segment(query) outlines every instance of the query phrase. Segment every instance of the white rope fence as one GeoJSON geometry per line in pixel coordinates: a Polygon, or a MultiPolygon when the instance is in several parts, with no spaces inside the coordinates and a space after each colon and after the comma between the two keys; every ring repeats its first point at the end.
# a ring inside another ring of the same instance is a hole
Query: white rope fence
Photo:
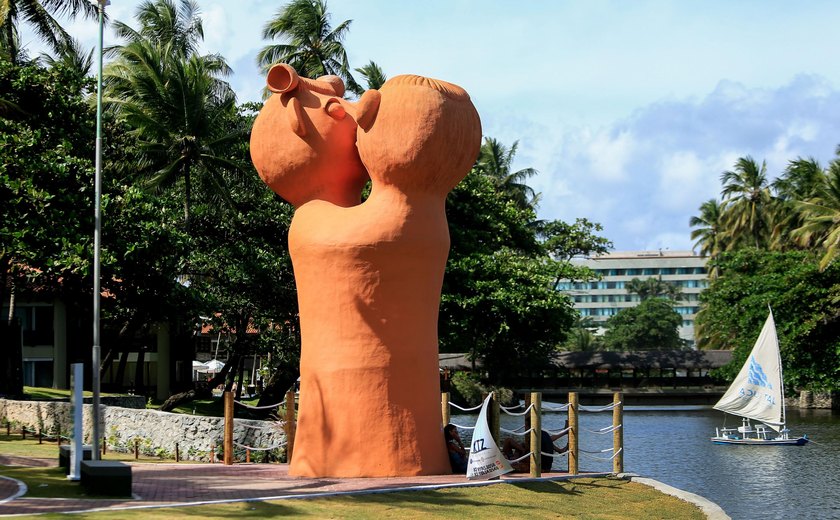
{"type": "Polygon", "coordinates": [[[553,406],[555,405],[544,405],[542,408],[543,411],[552,412],[558,412],[567,411],[569,407],[568,403],[564,405],[553,406]]]}
{"type": "Polygon", "coordinates": [[[596,434],[606,434],[611,433],[621,428],[623,426],[620,424],[616,425],[611,425],[607,427],[602,428],[598,430],[592,430],[581,428],[583,430],[589,433],[596,434]]]}
{"type": "Polygon", "coordinates": [[[556,435],[564,435],[571,431],[571,427],[566,427],[566,428],[558,430],[546,430],[549,434],[556,435]]]}
{"type": "MultiPolygon", "coordinates": [[[[528,405],[522,404],[507,407],[495,404],[496,423],[492,426],[496,429],[494,436],[502,433],[512,436],[528,436],[539,429],[530,426],[531,420],[526,417],[524,426],[514,429],[507,429],[498,424],[498,414],[503,413],[510,416],[520,417],[529,414],[549,412],[566,412],[568,416],[566,428],[554,430],[542,428],[543,438],[547,433],[553,440],[563,436],[569,436],[568,446],[562,450],[552,445],[552,454],[540,450],[539,455],[543,457],[560,458],[568,458],[570,474],[578,474],[578,462],[580,456],[599,461],[613,462],[613,471],[620,474],[623,470],[623,407],[622,394],[615,391],[613,403],[602,406],[584,406],[579,404],[577,392],[569,392],[569,404],[541,404],[541,393],[534,392],[528,405]],[[580,433],[596,435],[613,434],[613,447],[595,451],[580,448],[580,433]],[[583,428],[580,424],[580,412],[599,413],[612,411],[612,424],[599,429],[583,428]]],[[[462,407],[448,400],[448,392],[444,404],[465,412],[472,412],[480,409],[481,405],[470,408],[462,407]]],[[[508,461],[514,464],[534,455],[533,449],[529,453],[508,461]]],[[[454,425],[460,429],[474,430],[475,426],[454,425]]],[[[532,475],[540,476],[540,468],[535,469],[531,467],[532,475]]],[[[444,416],[448,418],[448,411],[444,407],[444,416]]],[[[534,419],[539,424],[539,418],[534,419]]]]}
{"type": "Polygon", "coordinates": [[[272,409],[282,406],[286,403],[282,402],[270,405],[260,406],[256,406],[250,405],[241,401],[235,400],[234,399],[234,403],[249,409],[255,410],[272,409]]]}
{"type": "Polygon", "coordinates": [[[609,458],[599,457],[591,454],[613,452],[614,448],[604,449],[605,450],[595,451],[579,450],[582,454],[588,458],[601,461],[612,461],[624,450],[621,448],[613,453],[609,458]]]}
{"type": "Polygon", "coordinates": [[[501,427],[500,426],[500,431],[513,435],[518,435],[522,436],[526,435],[530,433],[535,430],[532,428],[528,428],[530,429],[523,431],[519,431],[522,429],[520,428],[516,430],[511,430],[501,427]]]}
{"type": "Polygon", "coordinates": [[[544,456],[549,456],[553,458],[560,458],[567,457],[568,455],[568,450],[565,451],[552,453],[551,454],[544,452],[541,451],[540,454],[544,456]]]}
{"type": "Polygon", "coordinates": [[[533,408],[533,404],[530,404],[524,411],[520,412],[512,412],[512,410],[522,407],[522,405],[521,404],[511,407],[507,407],[499,406],[500,410],[503,411],[508,415],[513,416],[522,416],[528,414],[533,408]]]}
{"type": "Polygon", "coordinates": [[[508,462],[514,464],[522,461],[529,457],[533,454],[533,451],[529,451],[529,452],[519,458],[513,459],[508,460],[508,462]]]}
{"type": "Polygon", "coordinates": [[[579,411],[589,412],[594,413],[598,413],[613,410],[617,406],[622,404],[620,401],[619,402],[610,404],[602,407],[590,407],[581,405],[578,407],[579,411]]]}
{"type": "Polygon", "coordinates": [[[460,410],[465,412],[479,410],[481,407],[481,405],[469,408],[464,408],[456,404],[449,401],[450,406],[452,406],[460,410]]]}
{"type": "Polygon", "coordinates": [[[296,394],[291,390],[285,394],[285,400],[274,404],[262,406],[256,406],[234,399],[233,392],[223,392],[224,418],[225,417],[222,445],[224,456],[224,464],[229,465],[234,463],[234,452],[238,449],[246,449],[246,462],[250,462],[250,452],[267,452],[285,447],[287,461],[293,450],[294,444],[296,417],[296,394]],[[233,416],[236,405],[251,410],[279,410],[275,413],[280,414],[280,409],[285,408],[285,416],[276,420],[261,424],[250,424],[247,419],[238,419],[233,416]],[[237,428],[245,430],[246,436],[238,441],[233,438],[237,428]],[[272,443],[268,446],[251,446],[245,442],[272,443]],[[282,435],[286,438],[277,439],[282,435]]]}
{"type": "Polygon", "coordinates": [[[252,451],[267,451],[280,448],[286,446],[287,443],[285,441],[277,444],[277,445],[269,447],[254,447],[242,444],[236,441],[233,441],[233,444],[238,447],[252,451]]]}
{"type": "Polygon", "coordinates": [[[279,421],[275,424],[270,424],[263,426],[257,426],[241,422],[239,422],[243,419],[234,419],[234,424],[241,427],[248,428],[254,430],[262,431],[267,430],[276,429],[283,426],[283,422],[279,421]]]}

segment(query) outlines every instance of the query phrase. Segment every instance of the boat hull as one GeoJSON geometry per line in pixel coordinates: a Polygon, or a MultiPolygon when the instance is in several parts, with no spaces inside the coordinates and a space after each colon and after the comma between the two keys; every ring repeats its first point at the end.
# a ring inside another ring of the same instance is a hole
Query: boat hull
{"type": "Polygon", "coordinates": [[[803,437],[788,439],[745,439],[735,438],[713,437],[710,440],[715,444],[748,445],[775,446],[801,446],[806,444],[810,440],[805,437],[803,437]]]}

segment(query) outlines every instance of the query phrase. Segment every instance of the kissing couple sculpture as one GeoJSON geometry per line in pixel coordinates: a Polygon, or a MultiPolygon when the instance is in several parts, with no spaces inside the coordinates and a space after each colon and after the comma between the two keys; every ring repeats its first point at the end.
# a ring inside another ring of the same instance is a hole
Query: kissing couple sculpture
{"type": "Polygon", "coordinates": [[[281,63],[271,69],[266,80],[272,94],[254,122],[251,140],[251,157],[264,183],[296,208],[289,232],[289,247],[297,286],[302,344],[299,414],[290,474],[309,477],[373,477],[426,475],[451,473],[442,433],[439,378],[437,325],[442,282],[450,244],[445,209],[446,195],[467,175],[477,156],[481,139],[480,118],[467,93],[457,85],[421,76],[403,75],[388,80],[380,90],[367,90],[356,103],[345,99],[342,79],[328,75],[315,80],[299,77],[293,68],[281,63]],[[361,203],[361,191],[370,178],[370,196],[361,203]]]}

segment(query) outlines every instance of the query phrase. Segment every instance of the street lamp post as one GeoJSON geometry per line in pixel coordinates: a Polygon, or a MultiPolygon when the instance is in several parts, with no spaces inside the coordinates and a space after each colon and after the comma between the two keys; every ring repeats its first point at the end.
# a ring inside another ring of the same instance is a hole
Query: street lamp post
{"type": "Polygon", "coordinates": [[[101,437],[100,380],[101,349],[100,344],[100,302],[101,298],[100,279],[101,218],[101,182],[102,160],[102,92],[103,45],[104,10],[106,6],[110,4],[110,0],[88,0],[98,6],[99,16],[97,94],[96,134],[95,155],[95,221],[93,275],[93,332],[91,386],[93,398],[92,460],[100,460],[99,442],[101,437]]]}

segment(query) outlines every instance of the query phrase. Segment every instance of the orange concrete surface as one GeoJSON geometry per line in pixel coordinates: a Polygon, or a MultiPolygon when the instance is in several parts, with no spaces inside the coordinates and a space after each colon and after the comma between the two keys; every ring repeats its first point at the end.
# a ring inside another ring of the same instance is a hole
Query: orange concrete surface
{"type": "Polygon", "coordinates": [[[467,174],[477,155],[481,138],[480,119],[466,92],[453,84],[416,76],[399,76],[387,81],[380,91],[367,91],[356,106],[334,97],[312,92],[302,80],[291,90],[293,69],[285,67],[267,81],[277,89],[256,120],[252,135],[252,159],[266,184],[297,207],[288,238],[297,283],[302,339],[300,402],[296,440],[289,474],[310,477],[377,477],[445,474],[451,471],[442,435],[439,392],[437,321],[441,287],[450,244],[444,205],[447,193],[467,174]],[[366,202],[358,204],[362,178],[370,175],[372,190],[366,202]],[[341,119],[337,121],[329,104],[341,106],[341,119]],[[349,132],[355,141],[352,151],[346,147],[349,132]],[[300,107],[292,100],[301,95],[300,107]]]}

